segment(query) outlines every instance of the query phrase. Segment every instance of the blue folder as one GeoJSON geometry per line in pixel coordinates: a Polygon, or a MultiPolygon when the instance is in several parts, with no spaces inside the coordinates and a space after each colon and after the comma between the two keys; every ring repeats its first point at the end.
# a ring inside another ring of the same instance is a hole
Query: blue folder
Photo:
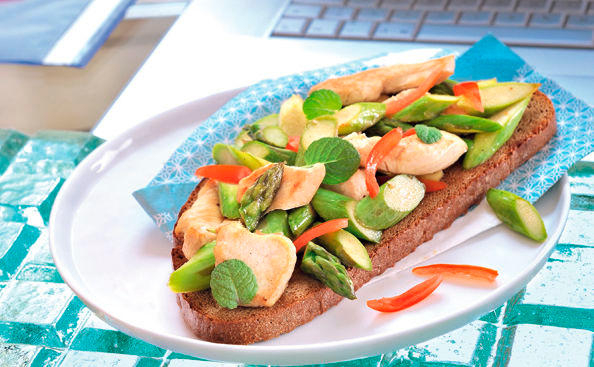
{"type": "Polygon", "coordinates": [[[0,0],[0,62],[45,65],[57,65],[81,67],[85,66],[122,18],[127,8],[135,0],[0,0]]]}

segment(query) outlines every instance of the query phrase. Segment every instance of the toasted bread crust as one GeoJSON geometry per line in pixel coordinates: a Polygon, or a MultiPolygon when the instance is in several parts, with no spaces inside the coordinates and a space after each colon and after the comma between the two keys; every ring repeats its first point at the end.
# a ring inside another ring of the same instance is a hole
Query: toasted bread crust
{"type": "MultiPolygon", "coordinates": [[[[447,169],[442,180],[447,183],[446,189],[428,194],[414,211],[398,224],[384,231],[381,243],[366,246],[373,264],[372,272],[354,268],[347,269],[356,289],[394,265],[398,261],[414,251],[416,247],[432,238],[437,232],[450,226],[455,219],[466,212],[470,206],[480,201],[488,189],[496,186],[515,169],[521,165],[545,145],[556,132],[555,112],[551,101],[542,92],[536,92],[514,134],[488,161],[470,170],[464,170],[459,163],[447,169]]],[[[230,310],[218,306],[208,290],[177,295],[177,300],[186,323],[198,338],[214,342],[234,344],[248,344],[276,337],[308,322],[339,302],[342,298],[316,280],[302,273],[297,266],[285,292],[272,308],[241,308],[230,310]]],[[[182,252],[183,236],[175,236],[172,254],[173,268],[177,268],[187,261],[182,252]]],[[[193,203],[201,186],[199,183],[180,211],[180,215],[193,203]]]]}

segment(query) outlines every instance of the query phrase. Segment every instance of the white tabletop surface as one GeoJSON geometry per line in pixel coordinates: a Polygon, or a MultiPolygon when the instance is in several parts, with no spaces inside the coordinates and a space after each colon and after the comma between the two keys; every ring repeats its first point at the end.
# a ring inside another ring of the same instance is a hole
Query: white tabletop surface
{"type": "MultiPolygon", "coordinates": [[[[264,5],[255,7],[253,2],[238,0],[196,0],[189,5],[97,124],[92,132],[108,140],[123,131],[155,115],[194,100],[227,90],[249,85],[262,79],[275,77],[343,62],[384,52],[426,47],[445,47],[462,53],[468,46],[458,45],[415,43],[322,40],[310,42],[284,38],[266,38],[271,26],[270,21],[246,24],[246,18],[256,13],[258,18],[271,19],[278,16],[278,6],[269,6],[274,0],[260,0],[264,5]],[[228,20],[222,24],[221,19],[228,20]]],[[[552,78],[590,104],[594,105],[594,57],[594,50],[545,50],[537,48],[519,47],[513,49],[540,72],[552,78]]]]}

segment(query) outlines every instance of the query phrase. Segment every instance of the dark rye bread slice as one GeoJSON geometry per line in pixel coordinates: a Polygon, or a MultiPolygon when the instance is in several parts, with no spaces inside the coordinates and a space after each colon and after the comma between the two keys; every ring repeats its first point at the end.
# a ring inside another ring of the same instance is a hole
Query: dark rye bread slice
{"type": "MultiPolygon", "coordinates": [[[[486,162],[470,170],[464,170],[459,163],[447,169],[443,178],[447,185],[446,189],[428,194],[414,211],[398,224],[384,231],[381,243],[366,246],[373,264],[373,271],[367,271],[352,268],[348,270],[356,289],[394,265],[398,261],[414,251],[417,246],[429,240],[439,231],[449,227],[456,218],[467,212],[468,208],[482,199],[488,189],[495,186],[546,144],[556,131],[555,113],[551,101],[541,92],[536,91],[517,129],[507,143],[486,162]]],[[[218,306],[208,290],[176,295],[185,322],[199,338],[212,342],[236,344],[248,344],[276,337],[310,321],[343,299],[316,280],[302,273],[297,267],[284,293],[275,305],[269,308],[252,308],[242,307],[232,310],[218,306]]],[[[171,251],[175,270],[186,261],[182,251],[183,236],[174,236],[175,247],[171,251]]],[[[180,211],[180,215],[193,203],[199,190],[199,184],[180,211]]]]}

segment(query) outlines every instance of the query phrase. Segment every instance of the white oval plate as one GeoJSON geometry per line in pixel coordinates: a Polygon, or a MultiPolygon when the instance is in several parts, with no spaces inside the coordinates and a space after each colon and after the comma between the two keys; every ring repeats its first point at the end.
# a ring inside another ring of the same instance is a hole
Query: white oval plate
{"type": "Polygon", "coordinates": [[[529,281],[543,265],[559,238],[568,214],[570,198],[568,180],[566,176],[535,204],[542,215],[550,237],[544,244],[537,244],[499,225],[431,259],[429,263],[464,263],[492,267],[501,272],[495,287],[470,287],[444,282],[435,294],[420,304],[400,313],[381,314],[366,308],[365,300],[399,294],[422,280],[408,271],[388,272],[359,290],[355,301],[344,301],[324,314],[290,333],[268,341],[246,346],[211,343],[195,338],[183,322],[173,293],[169,291],[166,284],[171,271],[170,244],[133,198],[131,193],[147,184],[174,150],[198,123],[214,112],[239,91],[235,90],[212,96],[178,108],[155,117],[102,145],[80,164],[62,188],[55,202],[50,220],[50,241],[55,263],[64,280],[93,312],[108,323],[126,333],[167,349],[208,359],[261,364],[304,364],[333,362],[388,352],[426,340],[462,326],[502,304],[529,281]]]}

